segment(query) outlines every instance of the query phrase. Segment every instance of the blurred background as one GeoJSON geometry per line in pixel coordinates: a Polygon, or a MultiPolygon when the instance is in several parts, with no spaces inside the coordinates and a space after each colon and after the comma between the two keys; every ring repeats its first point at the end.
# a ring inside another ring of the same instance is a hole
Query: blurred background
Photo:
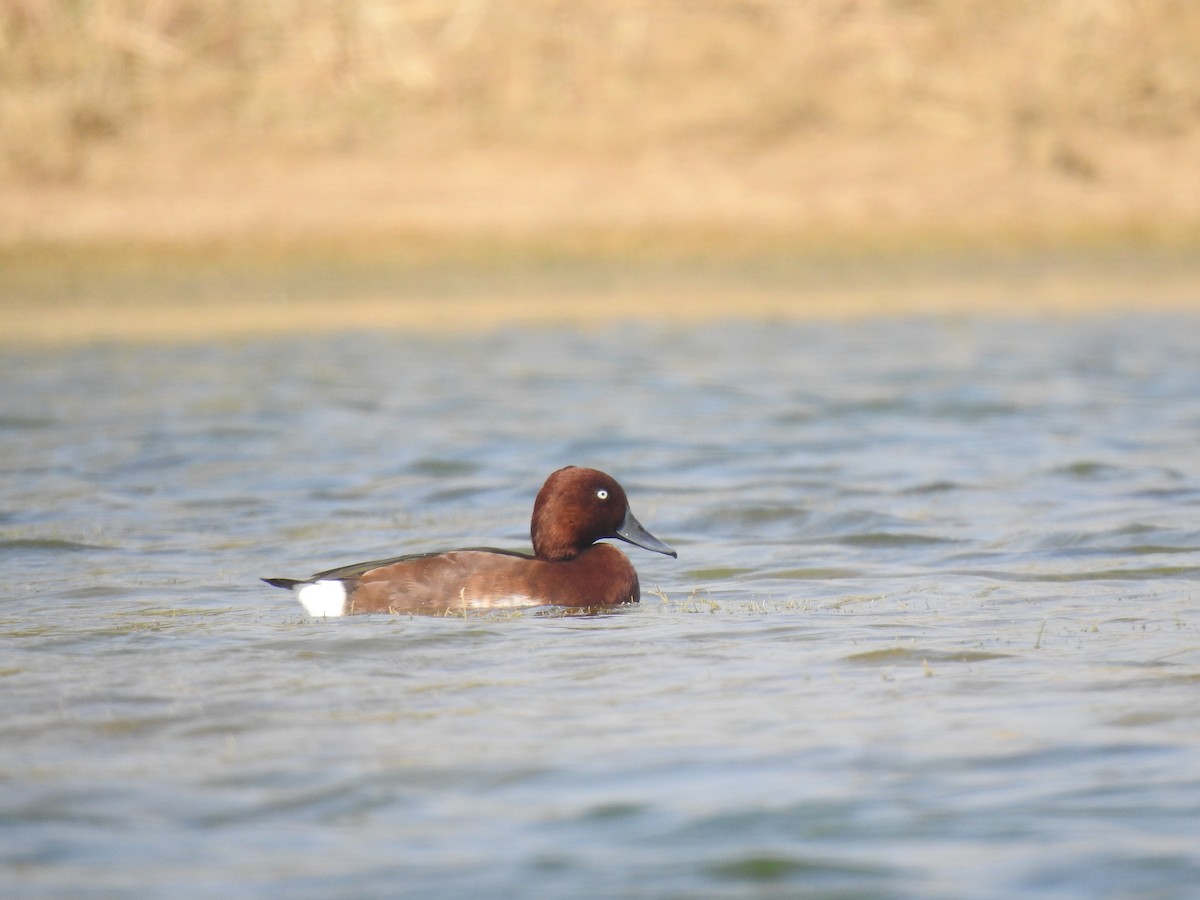
{"type": "MultiPolygon", "coordinates": [[[[1200,222],[1200,6],[1177,0],[1064,0],[996,3],[983,0],[729,0],[686,2],[635,0],[398,0],[241,2],[237,0],[6,0],[0,4],[0,261],[0,290],[40,304],[63,296],[124,297],[152,271],[161,277],[155,297],[177,293],[183,276],[191,295],[393,297],[495,285],[494,272],[544,275],[548,264],[580,264],[586,272],[566,280],[611,289],[615,273],[653,272],[659,286],[688,277],[745,289],[747,268],[788,284],[844,285],[849,273],[878,269],[890,283],[917,258],[941,276],[948,257],[983,275],[1048,251],[1069,268],[1109,259],[1097,282],[1110,283],[1113,263],[1191,268],[1200,222]]],[[[560,295],[561,284],[521,283],[521,294],[560,295]]]]}

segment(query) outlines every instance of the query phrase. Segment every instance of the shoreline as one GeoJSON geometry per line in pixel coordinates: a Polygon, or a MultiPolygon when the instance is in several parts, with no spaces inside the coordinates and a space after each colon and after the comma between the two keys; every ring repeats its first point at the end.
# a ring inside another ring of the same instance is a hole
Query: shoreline
{"type": "Polygon", "coordinates": [[[575,252],[559,256],[463,253],[419,262],[353,249],[278,248],[256,260],[247,247],[224,257],[192,248],[70,248],[58,246],[26,256],[5,252],[0,284],[0,346],[39,349],[66,348],[94,343],[165,344],[215,340],[278,339],[341,332],[469,333],[515,327],[610,327],[628,323],[674,326],[730,320],[803,320],[925,316],[945,318],[1200,313],[1200,260],[1187,246],[996,252],[856,253],[700,257],[640,258],[575,252]]]}
{"type": "Polygon", "coordinates": [[[138,6],[47,0],[0,13],[9,41],[0,66],[8,85],[0,115],[0,345],[62,346],[96,340],[176,341],[194,337],[305,334],[335,328],[464,329],[522,325],[860,315],[1057,313],[1194,308],[1200,301],[1200,9],[1165,0],[1134,4],[787,3],[771,0],[736,5],[525,3],[241,5],[232,17],[194,0],[138,6]]]}

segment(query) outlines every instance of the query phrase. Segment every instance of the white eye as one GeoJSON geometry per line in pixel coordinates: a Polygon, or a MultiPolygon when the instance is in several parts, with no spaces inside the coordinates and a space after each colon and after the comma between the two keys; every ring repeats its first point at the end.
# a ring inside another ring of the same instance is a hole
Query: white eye
{"type": "Polygon", "coordinates": [[[601,500],[607,500],[609,494],[606,489],[601,488],[596,491],[596,497],[601,500]]]}

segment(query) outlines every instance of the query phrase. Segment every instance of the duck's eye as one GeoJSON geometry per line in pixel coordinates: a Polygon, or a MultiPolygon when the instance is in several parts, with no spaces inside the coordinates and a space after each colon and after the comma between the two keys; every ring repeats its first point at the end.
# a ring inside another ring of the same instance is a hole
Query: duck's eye
{"type": "Polygon", "coordinates": [[[597,490],[596,495],[598,499],[603,501],[608,499],[609,493],[606,489],[601,488],[597,490]]]}

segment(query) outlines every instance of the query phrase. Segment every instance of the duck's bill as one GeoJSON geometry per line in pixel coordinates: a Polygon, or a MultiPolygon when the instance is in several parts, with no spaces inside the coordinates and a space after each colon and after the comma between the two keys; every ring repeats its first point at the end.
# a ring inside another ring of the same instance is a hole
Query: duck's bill
{"type": "Polygon", "coordinates": [[[627,510],[622,525],[615,531],[615,536],[630,543],[648,550],[664,554],[673,557],[677,557],[677,553],[673,548],[661,541],[645,530],[634,516],[631,511],[627,510]]]}

